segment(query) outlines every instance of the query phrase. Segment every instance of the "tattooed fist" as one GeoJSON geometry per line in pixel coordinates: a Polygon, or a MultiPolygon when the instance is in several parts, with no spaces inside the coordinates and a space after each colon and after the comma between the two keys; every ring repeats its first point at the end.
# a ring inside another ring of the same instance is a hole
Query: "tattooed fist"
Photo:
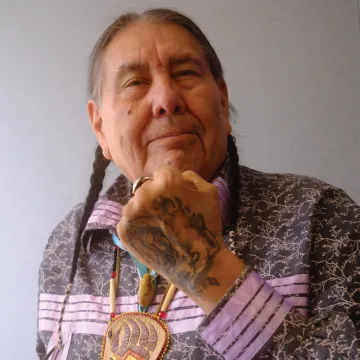
{"type": "Polygon", "coordinates": [[[204,180],[194,172],[188,171],[182,173],[174,167],[164,166],[153,173],[153,180],[146,181],[136,192],[134,196],[123,209],[122,218],[116,229],[124,247],[128,251],[141,262],[161,275],[186,293],[206,311],[210,310],[222,296],[243,269],[242,263],[227,249],[222,237],[222,226],[220,208],[220,202],[217,188],[204,180]],[[231,265],[231,271],[224,274],[224,270],[231,265]]]}

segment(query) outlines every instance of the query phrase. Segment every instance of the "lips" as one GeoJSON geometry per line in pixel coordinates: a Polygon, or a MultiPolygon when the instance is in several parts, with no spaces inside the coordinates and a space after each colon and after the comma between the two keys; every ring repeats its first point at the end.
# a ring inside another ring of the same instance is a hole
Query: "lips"
{"type": "Polygon", "coordinates": [[[157,140],[162,139],[173,137],[175,137],[183,135],[196,135],[198,134],[193,131],[169,131],[171,132],[166,132],[153,138],[152,139],[150,142],[157,140]]]}

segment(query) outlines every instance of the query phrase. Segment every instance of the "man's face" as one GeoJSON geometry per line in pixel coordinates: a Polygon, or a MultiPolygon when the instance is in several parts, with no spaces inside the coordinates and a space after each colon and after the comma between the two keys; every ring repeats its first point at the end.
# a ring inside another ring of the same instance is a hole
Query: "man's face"
{"type": "Polygon", "coordinates": [[[102,101],[99,105],[90,99],[88,106],[89,115],[96,135],[106,157],[113,160],[123,174],[132,182],[140,176],[151,175],[160,165],[173,165],[181,171],[192,170],[209,181],[226,156],[227,135],[231,132],[226,85],[223,80],[217,81],[213,77],[200,44],[187,30],[175,24],[155,24],[142,22],[129,26],[118,33],[105,50],[103,57],[102,101]]]}

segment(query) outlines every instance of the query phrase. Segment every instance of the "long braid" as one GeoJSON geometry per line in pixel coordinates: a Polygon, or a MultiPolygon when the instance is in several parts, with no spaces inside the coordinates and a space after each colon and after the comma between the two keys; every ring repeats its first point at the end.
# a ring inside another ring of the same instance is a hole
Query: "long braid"
{"type": "Polygon", "coordinates": [[[70,295],[77,269],[79,254],[80,254],[82,234],[85,228],[94,206],[98,199],[103,186],[103,181],[106,174],[106,170],[110,162],[103,155],[101,147],[97,146],[95,153],[95,159],[93,163],[93,172],[90,179],[90,188],[87,195],[78,231],[74,249],[74,252],[69,279],[69,283],[67,286],[64,300],[62,305],[58,327],[58,348],[61,348],[62,344],[62,338],[61,331],[63,318],[66,306],[70,295]]]}
{"type": "Polygon", "coordinates": [[[240,201],[239,196],[240,176],[239,157],[236,145],[236,140],[234,136],[228,134],[227,143],[228,148],[229,168],[229,175],[230,181],[229,186],[231,198],[232,199],[231,204],[231,216],[230,220],[231,226],[235,228],[238,214],[237,213],[239,206],[240,201]]]}
{"type": "MultiPolygon", "coordinates": [[[[235,137],[229,134],[227,140],[227,144],[229,163],[229,187],[231,199],[230,212],[230,223],[231,229],[235,229],[237,223],[238,211],[240,204],[240,198],[239,194],[240,186],[240,171],[238,150],[237,150],[235,137]]],[[[231,230],[229,234],[229,244],[230,250],[234,252],[237,255],[236,247],[233,239],[235,231],[231,230]]]]}

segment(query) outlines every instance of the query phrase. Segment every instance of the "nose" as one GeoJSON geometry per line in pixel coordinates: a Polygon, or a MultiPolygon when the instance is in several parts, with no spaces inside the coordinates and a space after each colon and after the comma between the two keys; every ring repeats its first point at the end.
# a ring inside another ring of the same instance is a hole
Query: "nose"
{"type": "Polygon", "coordinates": [[[152,109],[154,118],[159,118],[166,115],[183,114],[185,110],[185,104],[178,91],[169,80],[160,80],[157,84],[153,91],[153,105],[152,109]]]}

